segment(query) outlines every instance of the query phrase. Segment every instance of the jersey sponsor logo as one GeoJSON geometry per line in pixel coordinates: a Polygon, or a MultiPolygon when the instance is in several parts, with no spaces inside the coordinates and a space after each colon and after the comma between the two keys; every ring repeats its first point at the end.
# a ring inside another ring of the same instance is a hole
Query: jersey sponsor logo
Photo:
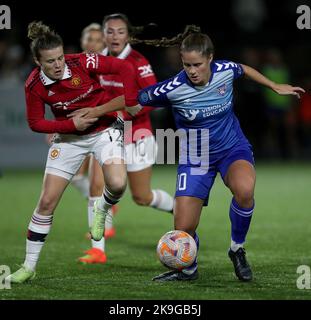
{"type": "Polygon", "coordinates": [[[198,117],[202,118],[206,118],[210,117],[215,116],[224,112],[228,111],[232,105],[232,101],[230,101],[223,104],[219,104],[206,107],[198,109],[179,109],[179,112],[189,121],[193,121],[198,117]]]}
{"type": "Polygon", "coordinates": [[[103,76],[101,75],[99,78],[100,83],[102,87],[106,86],[113,87],[117,87],[122,88],[124,87],[122,82],[112,81],[114,80],[108,81],[110,80],[105,80],[103,76]]]}
{"type": "Polygon", "coordinates": [[[57,159],[58,158],[60,154],[60,150],[62,149],[58,148],[53,148],[50,153],[50,159],[53,160],[57,159]]]}
{"type": "Polygon", "coordinates": [[[77,87],[81,85],[82,81],[80,77],[78,76],[74,76],[71,81],[71,83],[73,87],[77,87]]]}
{"type": "Polygon", "coordinates": [[[174,89],[182,83],[178,81],[178,77],[177,76],[174,80],[164,84],[160,87],[160,86],[155,88],[155,91],[154,89],[153,93],[155,96],[159,96],[162,93],[166,93],[174,89]]]}
{"type": "Polygon", "coordinates": [[[185,118],[187,118],[188,121],[192,121],[195,120],[196,117],[200,111],[195,109],[189,110],[182,109],[183,114],[185,118]]]}
{"type": "Polygon", "coordinates": [[[138,69],[140,72],[140,76],[143,77],[147,77],[153,75],[153,71],[151,65],[149,64],[147,65],[146,65],[138,67],[138,69]]]}
{"type": "Polygon", "coordinates": [[[64,110],[68,109],[68,105],[69,106],[72,104],[76,103],[85,98],[93,91],[93,84],[86,92],[80,95],[74,99],[70,101],[62,102],[58,102],[52,105],[52,107],[58,108],[63,108],[64,110]]]}
{"type": "Polygon", "coordinates": [[[86,55],[86,68],[91,68],[96,69],[97,65],[97,56],[98,55],[89,53],[87,54],[86,55]]]}
{"type": "Polygon", "coordinates": [[[50,90],[49,89],[48,94],[49,97],[55,94],[56,93],[52,91],[50,90]]]}

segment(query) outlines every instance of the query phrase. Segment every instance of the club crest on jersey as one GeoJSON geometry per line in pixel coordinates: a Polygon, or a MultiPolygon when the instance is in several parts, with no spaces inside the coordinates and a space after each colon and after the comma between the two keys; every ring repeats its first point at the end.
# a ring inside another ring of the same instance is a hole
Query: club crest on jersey
{"type": "Polygon", "coordinates": [[[226,84],[223,85],[217,88],[218,93],[223,96],[226,92],[227,86],[226,88],[226,84]]]}
{"type": "Polygon", "coordinates": [[[80,77],[78,76],[73,76],[72,81],[71,79],[71,83],[73,87],[77,87],[81,85],[82,81],[80,77]]]}
{"type": "Polygon", "coordinates": [[[57,159],[59,157],[60,153],[60,148],[53,148],[50,153],[50,158],[53,160],[57,159]]]}

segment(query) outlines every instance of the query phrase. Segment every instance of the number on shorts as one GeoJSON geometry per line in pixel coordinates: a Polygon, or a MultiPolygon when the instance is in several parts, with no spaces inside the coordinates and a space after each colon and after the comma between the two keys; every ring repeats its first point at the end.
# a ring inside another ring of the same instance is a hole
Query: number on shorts
{"type": "Polygon", "coordinates": [[[145,142],[142,138],[142,140],[138,140],[136,143],[136,148],[137,146],[136,150],[138,151],[139,155],[139,156],[144,157],[146,156],[146,149],[145,142]]]}
{"type": "Polygon", "coordinates": [[[186,190],[187,178],[187,174],[185,173],[181,173],[183,174],[178,175],[178,190],[183,191],[181,190],[186,190]]]}

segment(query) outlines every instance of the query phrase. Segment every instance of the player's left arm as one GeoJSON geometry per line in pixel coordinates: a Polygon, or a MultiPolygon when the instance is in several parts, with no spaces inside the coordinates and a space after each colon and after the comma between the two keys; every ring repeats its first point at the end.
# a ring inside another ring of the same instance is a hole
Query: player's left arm
{"type": "MultiPolygon", "coordinates": [[[[138,103],[137,99],[138,91],[139,87],[136,81],[136,74],[133,66],[128,62],[124,60],[113,57],[109,57],[96,54],[81,54],[80,58],[87,71],[94,74],[118,74],[122,80],[124,87],[124,94],[125,104],[127,111],[134,115],[135,114],[140,111],[142,107],[138,103]]],[[[125,105],[120,105],[121,108],[125,105]]]]}
{"type": "MultiPolygon", "coordinates": [[[[154,85],[157,83],[157,79],[149,62],[147,59],[142,59],[136,66],[137,77],[137,81],[139,86],[139,89],[143,89],[150,86],[154,85]]],[[[148,106],[144,106],[144,107],[139,113],[139,115],[146,113],[149,113],[152,109],[153,111],[154,107],[148,106]]]]}
{"type": "Polygon", "coordinates": [[[111,112],[119,111],[124,110],[125,106],[125,102],[124,95],[123,95],[116,97],[104,104],[91,108],[84,108],[76,110],[67,115],[68,118],[71,118],[77,115],[79,115],[85,118],[97,118],[102,117],[107,114],[111,112]]]}
{"type": "Polygon", "coordinates": [[[244,72],[244,75],[248,78],[252,80],[269,88],[275,92],[281,95],[294,95],[300,98],[300,94],[306,92],[303,88],[286,84],[280,84],[276,83],[269,79],[259,72],[253,68],[249,66],[241,64],[242,67],[244,72]]]}

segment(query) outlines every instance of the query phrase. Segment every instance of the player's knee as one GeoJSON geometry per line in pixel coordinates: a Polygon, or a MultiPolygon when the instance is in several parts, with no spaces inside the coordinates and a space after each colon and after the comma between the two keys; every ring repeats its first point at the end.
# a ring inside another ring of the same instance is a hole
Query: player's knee
{"type": "Polygon", "coordinates": [[[143,206],[148,206],[150,203],[152,199],[153,198],[149,199],[151,198],[145,195],[133,194],[132,197],[133,201],[138,205],[143,206]]]}
{"type": "Polygon", "coordinates": [[[252,187],[242,187],[244,188],[240,188],[236,193],[235,191],[234,197],[239,206],[244,208],[248,208],[252,206],[254,201],[254,191],[252,187]]]}
{"type": "Polygon", "coordinates": [[[112,194],[119,195],[123,194],[126,188],[126,184],[127,184],[126,178],[120,177],[112,177],[109,182],[107,180],[106,185],[108,189],[112,194]]]}
{"type": "Polygon", "coordinates": [[[55,198],[49,195],[43,195],[40,199],[37,210],[41,213],[44,214],[52,213],[55,209],[57,202],[55,198]]]}

